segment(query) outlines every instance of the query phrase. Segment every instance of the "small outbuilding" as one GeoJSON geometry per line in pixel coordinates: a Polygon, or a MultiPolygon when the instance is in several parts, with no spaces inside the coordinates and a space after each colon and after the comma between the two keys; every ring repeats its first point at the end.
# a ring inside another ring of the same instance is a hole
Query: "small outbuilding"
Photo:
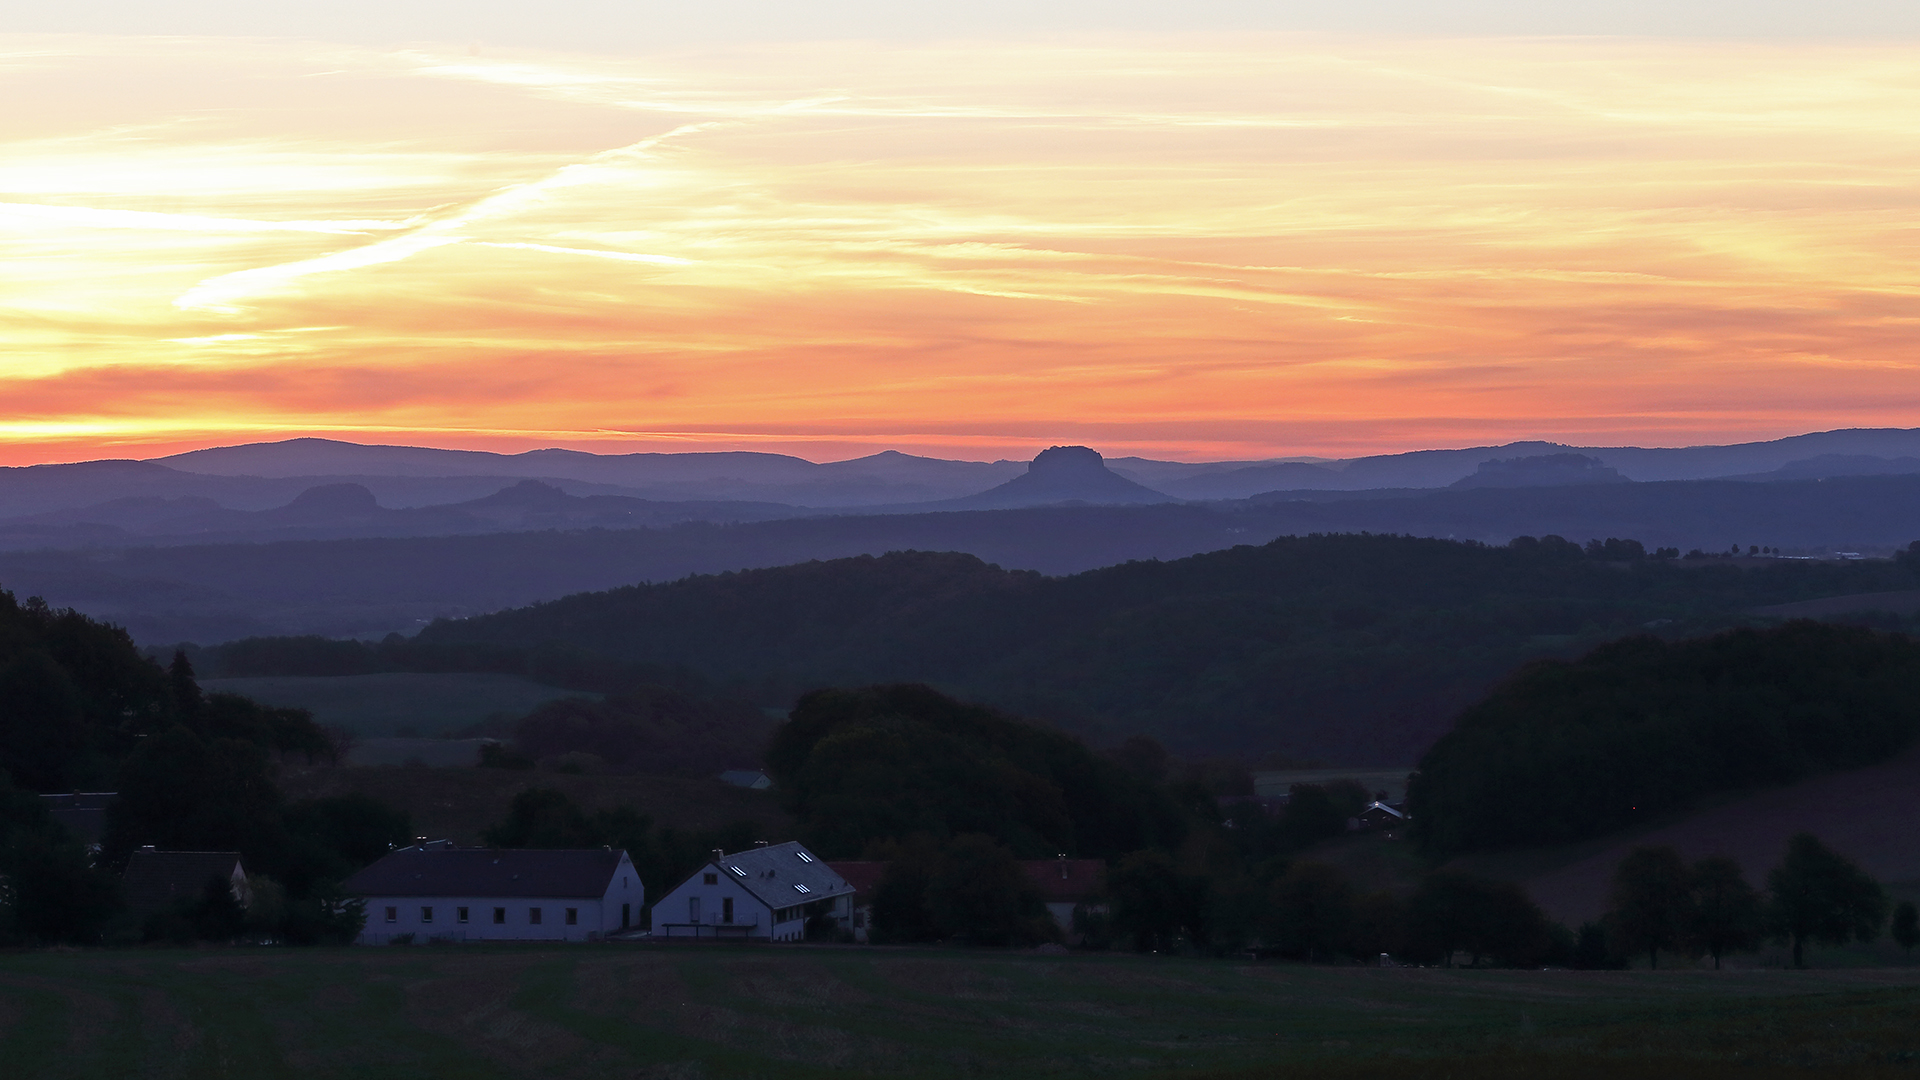
{"type": "Polygon", "coordinates": [[[712,860],[656,901],[652,913],[652,931],[655,938],[803,941],[809,920],[818,917],[837,930],[853,930],[853,885],[798,842],[761,846],[730,854],[715,849],[712,860]]]}
{"type": "Polygon", "coordinates": [[[122,895],[128,910],[137,915],[151,915],[180,905],[193,903],[205,896],[209,882],[218,880],[226,883],[236,901],[244,908],[251,902],[252,892],[238,852],[161,851],[147,845],[131,853],[121,878],[122,895]]]}
{"type": "Polygon", "coordinates": [[[1063,856],[1053,860],[1020,860],[1021,869],[1036,888],[1049,913],[1070,942],[1075,936],[1074,917],[1076,911],[1104,910],[1102,897],[1105,863],[1096,859],[1070,859],[1063,856]]]}
{"type": "Polygon", "coordinates": [[[644,888],[625,850],[601,849],[561,850],[463,848],[423,844],[396,850],[347,879],[342,890],[366,901],[366,923],[357,944],[388,944],[396,938],[414,941],[590,941],[637,927],[645,899],[644,888]]]}
{"type": "Polygon", "coordinates": [[[1391,828],[1405,824],[1408,818],[1403,805],[1399,806],[1381,801],[1373,801],[1356,817],[1356,828],[1369,830],[1391,828]]]}

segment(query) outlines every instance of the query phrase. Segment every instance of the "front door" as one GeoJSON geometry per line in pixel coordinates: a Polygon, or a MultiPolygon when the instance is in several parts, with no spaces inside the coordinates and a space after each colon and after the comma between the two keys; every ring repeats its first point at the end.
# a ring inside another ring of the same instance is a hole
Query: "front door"
{"type": "Polygon", "coordinates": [[[689,897],[689,923],[698,924],[701,920],[701,905],[700,896],[689,897]]]}
{"type": "Polygon", "coordinates": [[[725,896],[722,900],[722,917],[721,921],[726,924],[732,924],[734,920],[734,898],[725,896]]]}
{"type": "Polygon", "coordinates": [[[630,921],[631,903],[622,903],[621,928],[626,930],[630,925],[630,921]]]}

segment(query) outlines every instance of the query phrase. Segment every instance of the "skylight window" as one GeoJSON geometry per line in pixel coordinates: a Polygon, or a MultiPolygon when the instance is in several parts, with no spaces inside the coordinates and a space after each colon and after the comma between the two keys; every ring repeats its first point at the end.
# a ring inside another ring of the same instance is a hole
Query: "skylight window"
{"type": "Polygon", "coordinates": [[[800,851],[796,853],[802,862],[811,863],[815,861],[813,857],[808,853],[804,851],[800,851]]]}
{"type": "Polygon", "coordinates": [[[795,884],[794,887],[799,893],[809,893],[810,889],[805,884],[795,884]]]}
{"type": "Polygon", "coordinates": [[[746,875],[744,871],[737,866],[728,865],[729,871],[739,877],[744,878],[746,875]]]}

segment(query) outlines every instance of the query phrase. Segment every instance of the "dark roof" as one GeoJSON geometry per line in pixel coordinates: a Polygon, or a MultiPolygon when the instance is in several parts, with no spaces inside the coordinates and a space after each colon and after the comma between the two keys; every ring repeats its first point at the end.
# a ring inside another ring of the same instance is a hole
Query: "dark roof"
{"type": "Polygon", "coordinates": [[[408,847],[393,852],[353,875],[343,885],[344,892],[363,896],[549,898],[600,898],[605,894],[625,851],[604,849],[552,850],[408,847]]]}
{"type": "Polygon", "coordinates": [[[1022,860],[1019,865],[1041,894],[1043,901],[1053,903],[1076,903],[1098,894],[1101,888],[1105,866],[1101,860],[1081,859],[1056,859],[1052,860],[1022,860]]]}
{"type": "Polygon", "coordinates": [[[852,892],[852,886],[825,862],[820,860],[796,841],[724,854],[716,865],[770,908],[778,909],[852,892]]]}
{"type": "Polygon", "coordinates": [[[42,795],[42,800],[53,818],[85,844],[97,844],[104,832],[107,806],[117,795],[112,792],[93,792],[89,793],[56,794],[42,795]]]}
{"type": "Polygon", "coordinates": [[[142,914],[167,908],[176,902],[198,900],[210,879],[230,880],[241,862],[238,852],[194,852],[164,851],[142,848],[131,853],[121,880],[123,896],[130,911],[142,914]]]}
{"type": "Polygon", "coordinates": [[[104,810],[117,796],[117,792],[76,792],[68,794],[45,794],[40,796],[50,810],[81,809],[93,809],[104,810]]]}

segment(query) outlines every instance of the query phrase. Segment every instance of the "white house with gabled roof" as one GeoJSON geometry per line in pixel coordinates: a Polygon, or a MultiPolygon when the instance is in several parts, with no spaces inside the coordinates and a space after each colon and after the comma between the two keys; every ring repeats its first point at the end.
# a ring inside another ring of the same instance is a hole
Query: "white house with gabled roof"
{"type": "Polygon", "coordinates": [[[807,919],[818,914],[830,918],[837,928],[852,930],[854,887],[798,842],[761,846],[730,854],[715,849],[712,860],[656,901],[652,910],[652,934],[657,938],[799,941],[805,938],[807,919]]]}

